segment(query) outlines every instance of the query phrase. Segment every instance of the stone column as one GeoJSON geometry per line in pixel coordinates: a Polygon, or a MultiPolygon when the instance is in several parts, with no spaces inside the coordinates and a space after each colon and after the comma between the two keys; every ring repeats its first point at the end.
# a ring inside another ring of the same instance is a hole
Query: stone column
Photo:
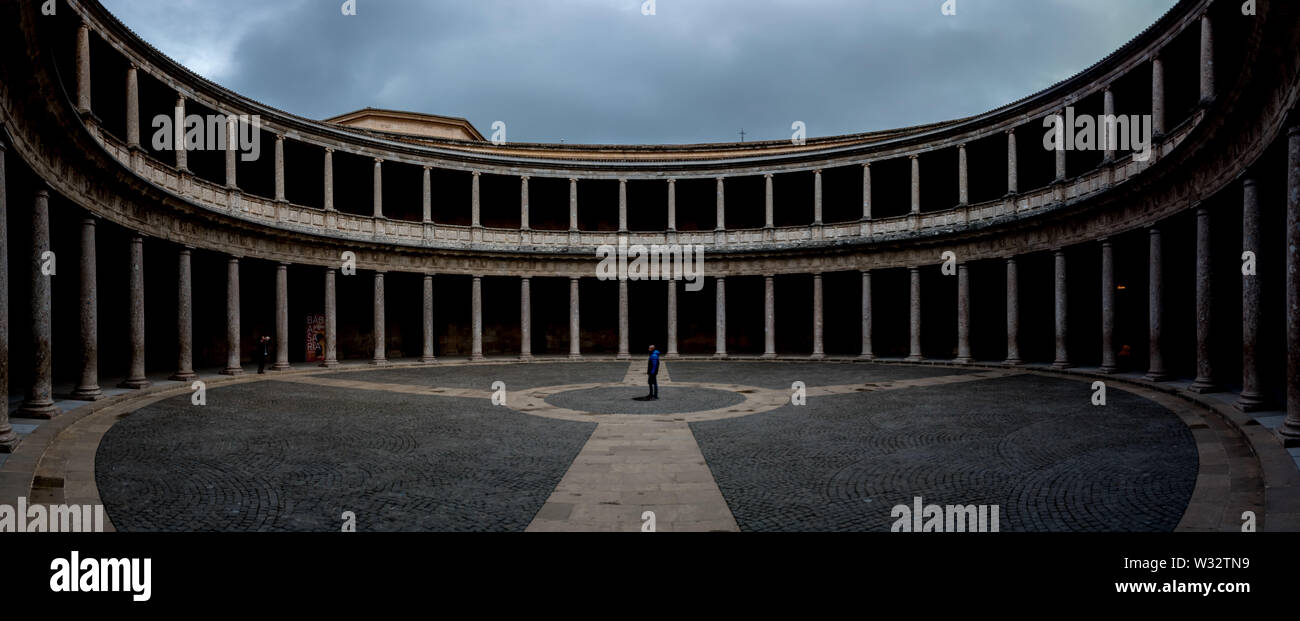
{"type": "Polygon", "coordinates": [[[237,191],[238,187],[237,177],[238,137],[240,129],[238,118],[232,115],[227,118],[225,158],[225,168],[226,186],[228,190],[237,191]]]}
{"type": "Polygon", "coordinates": [[[374,328],[373,330],[374,350],[371,365],[386,365],[388,361],[386,355],[386,325],[384,272],[375,271],[374,278],[373,321],[374,328]]]}
{"type": "Polygon", "coordinates": [[[716,289],[716,325],[715,338],[716,342],[715,357],[723,358],[727,356],[726,345],[726,307],[725,284],[725,277],[715,277],[716,289]]]}
{"type": "Polygon", "coordinates": [[[471,182],[471,226],[476,228],[481,227],[481,171],[473,171],[471,182]]]}
{"type": "Polygon", "coordinates": [[[1018,292],[1018,271],[1015,257],[1007,257],[1006,262],[1006,296],[1007,334],[1007,357],[1004,364],[1011,365],[1019,365],[1023,363],[1019,353],[1019,315],[1018,292]]]}
{"type": "Polygon", "coordinates": [[[324,360],[320,366],[330,368],[339,366],[337,355],[337,325],[336,270],[332,268],[325,268],[325,337],[324,360]]]}
{"type": "Polygon", "coordinates": [[[1073,367],[1068,354],[1068,307],[1067,268],[1066,255],[1064,249],[1056,249],[1054,253],[1055,275],[1055,336],[1056,348],[1055,359],[1052,366],[1058,369],[1073,367]]]}
{"type": "Polygon", "coordinates": [[[324,155],[324,180],[323,201],[324,211],[334,211],[333,172],[333,157],[334,150],[326,147],[324,155]]]}
{"type": "MultiPolygon", "coordinates": [[[[1063,183],[1067,177],[1067,153],[1063,144],[1058,144],[1054,151],[1055,159],[1055,183],[1063,183]]],[[[1063,110],[1059,113],[1063,119],[1067,117],[1066,112],[1063,110]]],[[[1065,128],[1066,133],[1072,130],[1070,128],[1065,128]]]]}
{"type": "Polygon", "coordinates": [[[483,329],[482,316],[482,277],[475,275],[472,281],[472,348],[470,361],[484,360],[482,333],[483,329]]]}
{"type": "Polygon", "coordinates": [[[626,279],[620,279],[618,282],[618,348],[617,359],[622,360],[630,359],[629,346],[629,326],[628,283],[626,279]]]}
{"type": "Polygon", "coordinates": [[[4,142],[0,141],[0,453],[12,453],[19,444],[19,439],[9,420],[9,287],[8,254],[10,250],[7,235],[7,185],[5,169],[5,155],[7,148],[4,142]]]}
{"type": "Polygon", "coordinates": [[[570,226],[569,227],[570,232],[578,232],[578,195],[577,186],[578,180],[575,178],[569,178],[570,186],[569,215],[570,226]]]}
{"type": "Polygon", "coordinates": [[[958,286],[957,297],[958,316],[957,327],[958,342],[957,347],[957,356],[954,362],[963,363],[968,363],[972,362],[970,339],[969,273],[967,264],[961,262],[957,267],[958,286]]]}
{"type": "Polygon", "coordinates": [[[967,144],[960,144],[958,147],[958,166],[959,198],[959,206],[965,206],[969,204],[969,182],[968,171],[967,148],[967,144]]]}
{"type": "Polygon", "coordinates": [[[90,114],[92,109],[91,84],[90,32],[88,23],[83,21],[78,25],[76,48],[76,65],[77,87],[76,91],[78,112],[84,115],[90,114]]]}
{"type": "Polygon", "coordinates": [[[825,359],[823,335],[823,279],[821,273],[813,273],[813,348],[811,359],[818,360],[825,359]]]}
{"type": "Polygon", "coordinates": [[[1214,56],[1214,47],[1212,25],[1211,19],[1207,13],[1202,15],[1200,19],[1201,28],[1200,37],[1200,96],[1202,104],[1210,104],[1215,98],[1216,94],[1214,56]]]}
{"type": "Polygon", "coordinates": [[[232,257],[228,260],[227,287],[227,367],[220,372],[225,375],[242,375],[240,344],[240,297],[239,274],[239,257],[232,257]]]}
{"type": "MultiPolygon", "coordinates": [[[[1259,377],[1260,366],[1257,356],[1259,337],[1260,288],[1257,275],[1242,275],[1242,321],[1243,325],[1242,340],[1242,369],[1243,373],[1242,390],[1235,404],[1240,411],[1249,412],[1261,410],[1265,404],[1259,377]]],[[[1257,180],[1251,176],[1243,180],[1243,253],[1249,251],[1259,255],[1261,231],[1257,180]]]]}
{"type": "Polygon", "coordinates": [[[666,356],[670,358],[678,357],[678,337],[677,298],[677,281],[670,279],[666,281],[667,287],[667,337],[668,339],[666,356]]]}
{"type": "Polygon", "coordinates": [[[275,201],[286,202],[285,177],[285,167],[284,146],[285,136],[281,135],[276,135],[274,158],[275,201]]]}
{"type": "Polygon", "coordinates": [[[1197,376],[1189,387],[1192,392],[1205,393],[1218,391],[1213,365],[1211,341],[1213,298],[1211,234],[1209,212],[1206,207],[1202,206],[1196,208],[1197,234],[1196,282],[1195,288],[1196,302],[1197,376]]]}
{"type": "Polygon", "coordinates": [[[521,346],[520,361],[529,361],[533,359],[531,352],[531,311],[530,278],[525,276],[520,279],[521,285],[521,290],[520,294],[521,304],[520,326],[521,328],[521,346]]]}
{"type": "Polygon", "coordinates": [[[667,231],[676,231],[676,192],[675,179],[668,179],[667,218],[667,231]]]}
{"type": "Polygon", "coordinates": [[[80,327],[82,362],[81,380],[70,397],[77,400],[92,401],[104,397],[98,382],[97,357],[97,294],[96,237],[96,221],[92,218],[83,218],[81,232],[80,281],[80,327]]]}
{"type": "Polygon", "coordinates": [[[1288,158],[1286,230],[1286,323],[1287,329],[1286,398],[1287,415],[1278,432],[1286,447],[1300,446],[1300,125],[1290,127],[1288,134],[1288,158]]]}
{"type": "Polygon", "coordinates": [[[192,247],[182,247],[178,252],[177,307],[177,370],[167,379],[188,382],[198,377],[193,369],[193,313],[192,290],[192,247]]]}
{"type": "Polygon", "coordinates": [[[725,180],[721,176],[716,179],[716,225],[715,230],[721,232],[725,230],[725,180]]]}
{"type": "Polygon", "coordinates": [[[765,281],[765,346],[764,353],[762,357],[766,359],[773,359],[776,357],[775,336],[775,300],[774,275],[765,275],[764,279],[765,281]]]}
{"type": "Polygon", "coordinates": [[[1166,130],[1165,95],[1165,83],[1163,61],[1157,54],[1152,60],[1152,120],[1153,138],[1163,138],[1166,130]]]}
{"type": "Polygon", "coordinates": [[[126,78],[126,130],[128,147],[133,150],[139,149],[141,145],[140,138],[141,132],[140,128],[139,103],[138,67],[132,62],[128,68],[126,78]]]}
{"type": "Polygon", "coordinates": [[[173,143],[173,147],[176,160],[176,170],[182,174],[190,172],[188,168],[187,150],[184,138],[184,121],[186,114],[186,101],[184,95],[178,92],[174,113],[173,126],[174,132],[173,143]]]}
{"type": "Polygon", "coordinates": [[[862,326],[861,330],[862,344],[861,353],[858,359],[867,360],[875,359],[872,342],[873,322],[872,313],[871,272],[864,269],[861,273],[862,279],[862,326]]]}
{"type": "Polygon", "coordinates": [[[815,170],[814,175],[814,225],[821,225],[823,222],[823,195],[822,174],[822,170],[815,170]]]}
{"type": "Polygon", "coordinates": [[[872,217],[872,204],[871,173],[870,162],[862,164],[863,174],[862,205],[862,221],[870,221],[872,217]]]}
{"type": "Polygon", "coordinates": [[[765,228],[774,228],[774,199],[773,174],[765,174],[765,228]]]}
{"type": "Polygon", "coordinates": [[[1107,374],[1114,373],[1117,369],[1116,355],[1113,342],[1115,315],[1115,293],[1113,253],[1113,244],[1109,238],[1104,238],[1101,242],[1101,364],[1099,371],[1107,374]]]}
{"type": "Polygon", "coordinates": [[[920,214],[921,193],[919,159],[918,155],[913,154],[909,156],[911,168],[911,190],[910,213],[915,214],[920,214]]]}
{"type": "Polygon", "coordinates": [[[520,199],[521,221],[520,229],[526,231],[530,229],[529,218],[529,183],[530,177],[525,175],[520,177],[521,183],[520,199]]]}
{"type": "Polygon", "coordinates": [[[383,189],[382,166],[383,160],[379,158],[374,158],[373,177],[373,188],[372,192],[373,214],[373,218],[383,218],[383,189]]]}
{"type": "Polygon", "coordinates": [[[52,399],[51,332],[51,277],[42,273],[43,255],[50,247],[48,212],[49,191],[43,188],[35,192],[32,228],[31,294],[30,305],[31,312],[32,358],[33,376],[26,397],[15,414],[20,417],[35,418],[51,418],[61,412],[52,399]]]}
{"type": "Polygon", "coordinates": [[[1008,188],[1008,196],[1018,194],[1018,155],[1016,137],[1014,129],[1006,131],[1008,147],[1008,176],[1007,180],[1008,188]]]}
{"type": "Polygon", "coordinates": [[[136,234],[131,240],[128,295],[129,299],[129,315],[130,369],[128,377],[118,385],[122,388],[141,389],[152,384],[146,377],[145,354],[145,316],[143,260],[143,238],[136,234]]]}
{"type": "Polygon", "coordinates": [[[579,312],[580,308],[579,289],[579,277],[570,277],[570,320],[569,324],[570,342],[569,358],[574,360],[581,359],[580,344],[580,323],[579,312]]]}
{"type": "Polygon", "coordinates": [[[431,167],[425,165],[422,169],[422,223],[428,223],[432,222],[432,195],[431,172],[431,167]]]}
{"type": "Polygon", "coordinates": [[[1163,307],[1163,258],[1160,228],[1152,227],[1149,231],[1149,277],[1148,281],[1149,337],[1149,369],[1144,378],[1151,381],[1164,381],[1169,378],[1164,365],[1162,341],[1163,307]]]}
{"type": "Polygon", "coordinates": [[[276,273],[276,300],[275,304],[276,326],[276,360],[270,369],[275,370],[286,370],[290,369],[289,358],[289,325],[287,272],[288,264],[279,262],[276,273]]]}
{"type": "Polygon", "coordinates": [[[1113,119],[1115,114],[1114,92],[1108,85],[1103,94],[1103,121],[1098,129],[1102,142],[1103,154],[1103,163],[1110,163],[1115,159],[1118,142],[1118,137],[1112,130],[1116,126],[1107,123],[1104,119],[1113,119]]]}
{"type": "Polygon", "coordinates": [[[919,267],[909,267],[910,277],[910,353],[906,361],[923,361],[921,342],[921,281],[919,267]]]}
{"type": "Polygon", "coordinates": [[[423,314],[422,318],[423,334],[423,349],[420,361],[425,363],[436,362],[435,347],[434,312],[434,297],[433,276],[426,273],[423,277],[423,294],[422,299],[423,314]]]}
{"type": "Polygon", "coordinates": [[[627,179],[619,179],[618,200],[619,213],[618,228],[619,232],[628,232],[627,217],[627,179]]]}

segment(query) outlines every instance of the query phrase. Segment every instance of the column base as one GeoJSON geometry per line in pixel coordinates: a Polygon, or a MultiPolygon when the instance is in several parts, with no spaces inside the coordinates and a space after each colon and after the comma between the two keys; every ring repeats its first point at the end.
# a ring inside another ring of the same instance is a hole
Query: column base
{"type": "Polygon", "coordinates": [[[390,362],[385,358],[378,358],[370,360],[369,364],[373,366],[387,366],[390,362]]]}
{"type": "Polygon", "coordinates": [[[151,382],[147,378],[139,377],[128,378],[117,385],[120,388],[135,389],[142,389],[150,386],[151,382]]]}
{"type": "Polygon", "coordinates": [[[474,362],[481,361],[485,361],[485,356],[480,353],[470,355],[469,360],[474,362]]]}
{"type": "Polygon", "coordinates": [[[954,363],[961,364],[970,364],[974,362],[972,357],[967,356],[965,357],[959,357],[954,359],[954,363]]]}
{"type": "Polygon", "coordinates": [[[1052,363],[1051,368],[1060,370],[1072,368],[1076,365],[1067,360],[1057,360],[1052,363]]]}
{"type": "Polygon", "coordinates": [[[21,440],[16,433],[15,433],[10,429],[0,435],[0,454],[6,454],[13,453],[19,445],[21,440]]]}
{"type": "Polygon", "coordinates": [[[1143,377],[1144,380],[1154,382],[1163,382],[1171,379],[1170,375],[1166,372],[1162,370],[1149,370],[1143,377]]]}
{"type": "Polygon", "coordinates": [[[865,361],[873,361],[875,358],[873,354],[869,353],[863,353],[858,356],[856,360],[865,361]]]}
{"type": "Polygon", "coordinates": [[[50,419],[62,413],[61,409],[55,405],[53,401],[48,399],[34,401],[24,401],[20,406],[13,414],[14,417],[39,419],[50,419]]]}
{"type": "Polygon", "coordinates": [[[197,378],[197,374],[192,371],[178,371],[167,378],[170,380],[187,382],[185,381],[191,381],[197,378]]]}
{"type": "Polygon", "coordinates": [[[220,371],[221,375],[235,376],[239,376],[244,374],[244,370],[239,367],[229,367],[220,371]]]}
{"type": "Polygon", "coordinates": [[[423,356],[420,358],[420,362],[425,363],[432,363],[437,361],[436,356],[423,356]]]}
{"type": "Polygon", "coordinates": [[[615,356],[617,360],[630,360],[631,357],[629,353],[619,353],[615,356]]]}
{"type": "Polygon", "coordinates": [[[1108,375],[1117,373],[1118,369],[1115,365],[1111,364],[1104,364],[1098,369],[1098,373],[1108,375]]]}
{"type": "Polygon", "coordinates": [[[1025,362],[1021,359],[1017,358],[1009,358],[1004,360],[1002,364],[1009,366],[1023,366],[1025,362]]]}
{"type": "Polygon", "coordinates": [[[667,359],[675,359],[680,357],[679,353],[675,351],[669,351],[663,356],[667,359]]]}
{"type": "Polygon", "coordinates": [[[534,360],[534,357],[530,354],[522,354],[518,357],[520,362],[530,362],[534,360]]]}
{"type": "Polygon", "coordinates": [[[1189,391],[1194,393],[1201,394],[1217,392],[1221,392],[1221,388],[1213,380],[1202,378],[1197,378],[1188,388],[1189,391]]]}
{"type": "Polygon", "coordinates": [[[1239,411],[1244,412],[1252,412],[1265,410],[1268,404],[1263,398],[1261,394],[1252,392],[1250,393],[1244,392],[1239,395],[1238,400],[1234,403],[1234,407],[1239,411]]]}
{"type": "Polygon", "coordinates": [[[339,362],[335,359],[336,360],[327,360],[318,365],[321,367],[326,368],[335,368],[340,366],[339,362]]]}
{"type": "Polygon", "coordinates": [[[809,356],[810,360],[824,360],[827,356],[823,353],[814,353],[809,356]]]}
{"type": "Polygon", "coordinates": [[[777,358],[777,354],[774,352],[765,352],[761,357],[761,359],[769,360],[773,360],[777,358]]]}
{"type": "Polygon", "coordinates": [[[283,363],[277,362],[270,367],[271,370],[276,371],[282,371],[291,369],[291,365],[286,362],[283,363]]]}
{"type": "Polygon", "coordinates": [[[925,360],[924,356],[917,354],[912,354],[903,359],[906,362],[920,362],[925,360]]]}
{"type": "Polygon", "coordinates": [[[1291,448],[1300,447],[1300,424],[1294,423],[1289,417],[1275,432],[1285,448],[1291,448]]]}
{"type": "Polygon", "coordinates": [[[584,357],[580,354],[576,353],[571,353],[567,356],[569,360],[582,360],[583,358],[584,357]]]}
{"type": "Polygon", "coordinates": [[[727,359],[729,355],[725,352],[715,352],[710,358],[717,360],[727,359]]]}
{"type": "Polygon", "coordinates": [[[78,386],[70,395],[70,399],[81,401],[93,401],[101,399],[105,396],[99,386],[78,386]]]}

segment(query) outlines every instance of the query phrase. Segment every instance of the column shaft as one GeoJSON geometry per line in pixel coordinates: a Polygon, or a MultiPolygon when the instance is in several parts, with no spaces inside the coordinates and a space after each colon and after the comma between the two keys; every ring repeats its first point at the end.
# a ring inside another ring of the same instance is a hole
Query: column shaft
{"type": "Polygon", "coordinates": [[[626,279],[619,279],[618,284],[618,350],[617,359],[624,360],[630,358],[629,347],[629,323],[628,282],[626,279]]]}
{"type": "Polygon", "coordinates": [[[240,296],[239,273],[239,258],[232,257],[228,260],[227,289],[227,364],[221,373],[227,375],[242,375],[240,343],[240,296]]]}
{"type": "Polygon", "coordinates": [[[1004,364],[1015,365],[1022,364],[1019,351],[1019,315],[1018,292],[1018,270],[1015,257],[1008,257],[1006,261],[1006,275],[1007,357],[1004,364]]]}
{"type": "Polygon", "coordinates": [[[958,341],[956,362],[963,363],[968,363],[972,362],[970,339],[970,313],[969,290],[969,272],[968,267],[964,262],[957,266],[957,275],[958,279],[957,288],[957,313],[958,317],[957,326],[958,341]]]}
{"type": "Polygon", "coordinates": [[[5,168],[5,156],[7,148],[4,142],[0,142],[0,405],[0,453],[11,453],[18,447],[19,439],[9,420],[9,285],[8,254],[10,250],[7,231],[7,184],[5,168]]]}
{"type": "Polygon", "coordinates": [[[333,148],[325,148],[323,164],[324,168],[324,178],[323,201],[325,211],[334,211],[333,172],[333,148]]]}
{"type": "Polygon", "coordinates": [[[481,227],[481,173],[478,171],[473,171],[471,179],[471,226],[476,227],[481,227]]]}
{"type": "Polygon", "coordinates": [[[227,190],[238,190],[237,170],[238,144],[239,121],[236,116],[229,116],[227,120],[225,154],[225,176],[227,190]]]}
{"type": "Polygon", "coordinates": [[[530,230],[529,217],[529,182],[530,178],[527,176],[521,176],[520,202],[521,220],[521,230],[530,230]]]}
{"type": "Polygon", "coordinates": [[[870,163],[865,163],[862,165],[863,171],[862,208],[862,221],[871,220],[872,216],[872,199],[871,172],[870,163]]]}
{"type": "Polygon", "coordinates": [[[520,281],[521,283],[521,290],[520,294],[521,304],[520,326],[521,328],[521,350],[520,359],[524,361],[533,359],[531,352],[531,310],[530,277],[522,277],[520,281]]]}
{"type": "Polygon", "coordinates": [[[910,352],[906,360],[911,361],[918,361],[923,360],[921,341],[921,281],[919,267],[909,267],[910,277],[910,320],[909,324],[910,344],[910,352]]]}
{"type": "Polygon", "coordinates": [[[378,365],[387,364],[386,349],[386,336],[385,285],[383,272],[376,272],[374,276],[373,309],[373,340],[374,350],[371,364],[378,365]]]}
{"type": "Polygon", "coordinates": [[[1189,390],[1200,393],[1219,391],[1214,373],[1211,346],[1211,330],[1213,326],[1213,291],[1210,216],[1207,207],[1201,206],[1196,209],[1197,233],[1196,282],[1195,288],[1196,304],[1197,375],[1189,390]]]}
{"type": "Polygon", "coordinates": [[[619,179],[618,200],[618,232],[628,232],[627,213],[627,179],[619,179]]]}
{"type": "Polygon", "coordinates": [[[814,225],[821,225],[823,222],[823,194],[822,171],[817,169],[814,173],[814,225]]]}
{"type": "Polygon", "coordinates": [[[570,277],[570,313],[569,332],[570,342],[569,359],[581,359],[580,342],[580,322],[579,313],[580,309],[579,288],[579,278],[575,277],[570,277]]]}
{"type": "Polygon", "coordinates": [[[432,196],[431,173],[431,168],[425,165],[422,169],[422,222],[427,223],[432,222],[432,196]]]}
{"type": "Polygon", "coordinates": [[[287,264],[281,262],[277,265],[276,278],[276,301],[275,305],[276,325],[276,362],[270,367],[274,370],[286,370],[290,368],[289,359],[289,334],[287,264]]]}
{"type": "Polygon", "coordinates": [[[1018,193],[1018,157],[1016,137],[1014,130],[1007,130],[1008,151],[1007,155],[1008,159],[1007,177],[1008,195],[1013,195],[1018,193]]]}
{"type": "Polygon", "coordinates": [[[725,230],[725,182],[724,178],[720,177],[716,179],[716,223],[715,230],[720,231],[725,230]]]}
{"type": "Polygon", "coordinates": [[[336,285],[336,270],[332,268],[326,268],[325,273],[325,337],[324,360],[320,366],[327,367],[337,367],[339,363],[337,357],[337,308],[336,285]]]}
{"type": "MultiPolygon", "coordinates": [[[[1242,279],[1242,367],[1243,375],[1242,390],[1235,405],[1240,410],[1248,412],[1262,409],[1265,404],[1259,378],[1260,366],[1257,354],[1259,344],[1260,290],[1257,276],[1243,274],[1242,279]]],[[[1260,250],[1260,211],[1257,182],[1253,177],[1247,177],[1243,183],[1243,252],[1253,252],[1258,257],[1260,250]]]]}
{"type": "Polygon", "coordinates": [[[678,354],[678,329],[677,306],[677,284],[676,280],[666,279],[667,291],[667,336],[668,340],[666,357],[676,357],[678,354]]]}
{"type": "Polygon", "coordinates": [[[813,273],[813,344],[812,359],[825,359],[823,335],[823,277],[821,273],[813,273]]]}
{"type": "Polygon", "coordinates": [[[1055,296],[1055,340],[1056,348],[1055,359],[1052,366],[1059,369],[1071,367],[1068,351],[1068,307],[1067,268],[1066,255],[1064,249],[1059,249],[1054,252],[1055,296]]]}
{"type": "Polygon", "coordinates": [[[910,210],[912,214],[920,214],[921,193],[919,159],[918,155],[910,155],[911,174],[911,191],[910,210]]]}
{"type": "Polygon", "coordinates": [[[668,210],[667,219],[667,231],[676,231],[676,179],[668,179],[668,186],[667,209],[668,210]]]}
{"type": "Polygon", "coordinates": [[[422,305],[423,348],[421,362],[429,363],[436,361],[435,350],[434,307],[434,295],[433,276],[425,274],[423,278],[422,305]]]}
{"type": "Polygon", "coordinates": [[[771,359],[776,357],[775,336],[775,297],[774,278],[771,274],[764,277],[765,283],[765,325],[765,346],[763,358],[771,359]]]}
{"type": "Polygon", "coordinates": [[[1115,112],[1114,91],[1108,87],[1103,93],[1103,120],[1098,129],[1102,140],[1103,161],[1107,163],[1114,161],[1119,138],[1112,130],[1116,127],[1107,121],[1114,118],[1115,112]]]}
{"type": "Polygon", "coordinates": [[[969,204],[969,184],[968,171],[967,148],[965,144],[958,145],[958,161],[959,205],[964,206],[969,204]]]}
{"type": "Polygon", "coordinates": [[[482,313],[482,276],[474,276],[472,282],[472,342],[471,361],[484,360],[482,334],[483,330],[482,313]]]}
{"type": "Polygon", "coordinates": [[[373,218],[383,218],[383,194],[382,159],[375,158],[373,170],[372,192],[373,218]]]}
{"type": "Polygon", "coordinates": [[[1214,58],[1214,46],[1212,24],[1209,14],[1203,14],[1200,20],[1201,30],[1200,35],[1200,95],[1202,103],[1208,103],[1214,100],[1216,92],[1214,58]]]}
{"type": "Polygon", "coordinates": [[[1163,257],[1160,228],[1152,227],[1149,231],[1149,252],[1148,299],[1149,321],[1148,335],[1149,341],[1149,367],[1145,379],[1152,381],[1163,381],[1169,378],[1164,365],[1162,341],[1163,307],[1163,257]]]}
{"type": "Polygon", "coordinates": [[[715,335],[716,346],[715,351],[715,357],[726,357],[727,353],[726,346],[726,310],[725,277],[715,277],[716,290],[715,315],[716,322],[715,335]]]}
{"type": "Polygon", "coordinates": [[[1166,129],[1165,94],[1165,84],[1163,60],[1158,56],[1152,59],[1152,126],[1154,138],[1160,138],[1164,136],[1166,129]]]}
{"type": "Polygon", "coordinates": [[[578,201],[577,178],[570,178],[569,220],[570,224],[568,229],[572,232],[578,232],[578,201]]]}
{"type": "Polygon", "coordinates": [[[765,174],[765,228],[774,228],[774,199],[773,174],[765,174]]]}
{"type": "Polygon", "coordinates": [[[1287,447],[1300,446],[1300,125],[1290,127],[1288,134],[1287,193],[1285,262],[1286,280],[1286,314],[1287,344],[1286,381],[1287,415],[1278,432],[1287,447]]]}
{"type": "Polygon", "coordinates": [[[176,370],[168,379],[179,381],[189,381],[197,378],[193,368],[193,316],[192,287],[192,248],[182,247],[178,252],[177,305],[177,335],[178,341],[176,370]]]}
{"type": "Polygon", "coordinates": [[[126,130],[128,147],[134,149],[139,148],[141,144],[140,139],[141,134],[139,108],[138,67],[132,63],[128,68],[126,78],[126,130]]]}
{"type": "Polygon", "coordinates": [[[177,170],[183,174],[189,172],[187,164],[187,149],[185,145],[184,132],[184,124],[186,113],[186,107],[185,98],[183,94],[178,93],[174,112],[173,127],[174,132],[173,141],[173,148],[176,160],[175,163],[177,170]]]}
{"type": "Polygon", "coordinates": [[[146,377],[145,354],[145,321],[143,257],[143,239],[138,235],[133,237],[130,243],[129,292],[129,319],[130,367],[129,376],[118,386],[123,388],[142,389],[152,384],[146,377]]]}
{"type": "Polygon", "coordinates": [[[90,55],[90,32],[88,24],[83,21],[78,25],[76,47],[76,67],[77,87],[76,92],[78,113],[88,114],[92,111],[90,55]]]}
{"type": "Polygon", "coordinates": [[[282,202],[286,201],[285,160],[284,149],[285,137],[282,135],[277,135],[275,140],[274,161],[274,184],[275,200],[282,202]]]}
{"type": "Polygon", "coordinates": [[[1111,239],[1102,239],[1101,258],[1101,362],[1100,373],[1114,373],[1117,369],[1116,353],[1114,348],[1115,296],[1113,245],[1111,239]]]}
{"type": "Polygon", "coordinates": [[[82,220],[81,235],[80,280],[80,329],[82,360],[82,371],[80,380],[71,397],[78,400],[96,400],[104,396],[98,383],[97,309],[96,221],[92,218],[86,218],[82,220]]]}
{"type": "Polygon", "coordinates": [[[869,360],[874,359],[874,354],[872,342],[873,323],[872,312],[872,291],[871,272],[865,270],[861,272],[862,282],[861,290],[862,294],[862,318],[861,337],[862,345],[860,359],[869,360]]]}

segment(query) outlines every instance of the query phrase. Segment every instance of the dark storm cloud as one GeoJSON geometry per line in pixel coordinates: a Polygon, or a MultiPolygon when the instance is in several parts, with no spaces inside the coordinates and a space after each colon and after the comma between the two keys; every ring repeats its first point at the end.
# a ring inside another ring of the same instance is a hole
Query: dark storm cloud
{"type": "Polygon", "coordinates": [[[742,126],[750,139],[788,139],[794,120],[806,122],[809,136],[832,135],[934,122],[976,114],[1026,96],[1092,65],[1154,22],[1176,0],[956,0],[957,16],[941,16],[942,0],[657,0],[655,16],[642,16],[642,0],[356,0],[357,16],[342,16],[342,0],[180,0],[103,0],[106,6],[144,38],[190,68],[235,91],[294,114],[318,119],[369,106],[466,117],[487,135],[494,120],[506,121],[510,141],[617,143],[675,143],[735,141],[742,126]]]}

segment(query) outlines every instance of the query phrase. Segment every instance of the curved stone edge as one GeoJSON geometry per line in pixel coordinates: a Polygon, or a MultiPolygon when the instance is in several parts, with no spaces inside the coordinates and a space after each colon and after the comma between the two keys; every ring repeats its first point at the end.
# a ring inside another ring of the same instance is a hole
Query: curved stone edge
{"type": "MultiPolygon", "coordinates": [[[[1155,402],[1180,417],[1192,432],[1199,457],[1196,487],[1176,531],[1240,531],[1242,511],[1256,511],[1259,530],[1300,532],[1300,471],[1273,435],[1244,414],[1177,387],[1072,369],[1058,370],[996,364],[957,364],[945,361],[909,362],[878,359],[870,362],[847,358],[829,358],[820,363],[901,364],[912,366],[943,366],[966,369],[998,369],[1084,381],[1101,380],[1120,389],[1155,402]]],[[[27,496],[32,503],[61,504],[65,503],[102,504],[94,477],[94,456],[105,432],[124,414],[190,391],[189,384],[161,385],[84,405],[42,425],[29,435],[0,469],[0,498],[27,496]]],[[[351,368],[290,370],[267,375],[204,379],[209,388],[270,380],[289,376],[330,375],[367,371],[375,368],[361,365],[351,368]]],[[[491,359],[473,362],[455,361],[395,363],[388,368],[406,368],[563,362],[549,359],[530,362],[491,359]]],[[[648,418],[643,415],[591,415],[565,410],[552,418],[596,422],[648,418]]],[[[707,385],[722,389],[762,390],[780,395],[782,404],[788,396],[785,392],[740,385],[707,385]]],[[[759,413],[755,412],[712,414],[722,419],[759,413]]],[[[111,530],[111,516],[106,516],[106,530],[111,530]]],[[[594,356],[584,361],[607,361],[594,356]]],[[[649,418],[683,417],[671,414],[649,418]]],[[[546,391],[551,386],[525,392],[546,391]]]]}

